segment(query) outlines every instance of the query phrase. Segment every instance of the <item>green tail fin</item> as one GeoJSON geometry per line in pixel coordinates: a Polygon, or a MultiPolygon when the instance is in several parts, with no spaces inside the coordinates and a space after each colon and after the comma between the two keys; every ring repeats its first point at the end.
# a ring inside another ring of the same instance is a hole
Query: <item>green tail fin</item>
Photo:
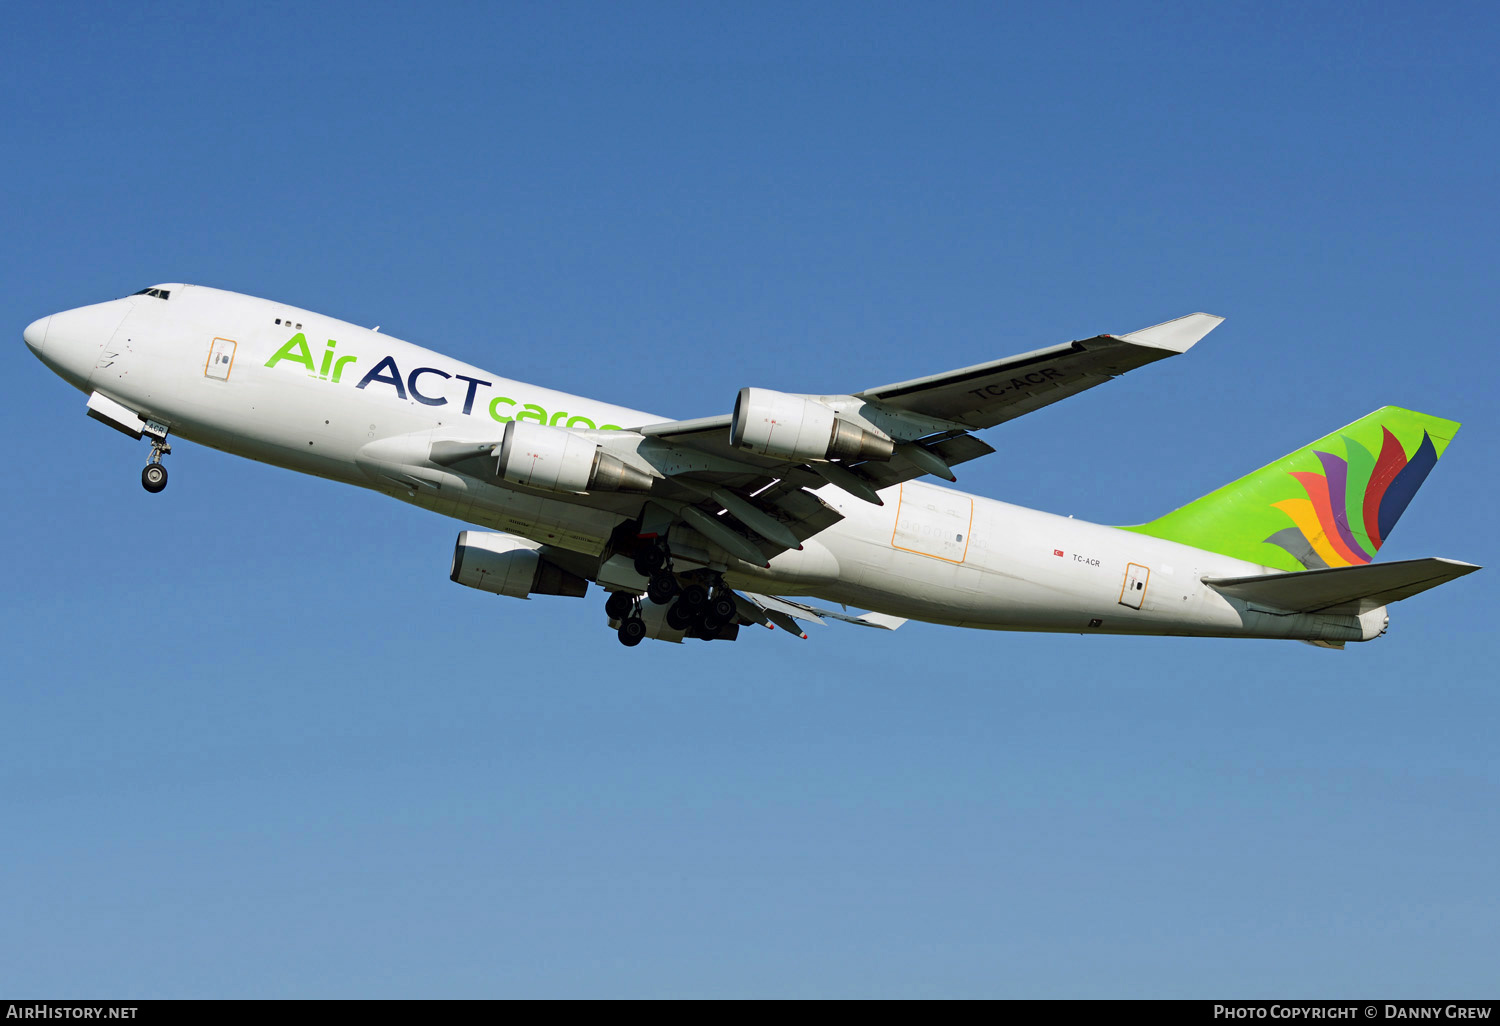
{"type": "Polygon", "coordinates": [[[1152,522],[1125,529],[1287,571],[1359,565],[1371,562],[1404,510],[1457,431],[1459,423],[1388,405],[1329,435],[1152,522]]]}

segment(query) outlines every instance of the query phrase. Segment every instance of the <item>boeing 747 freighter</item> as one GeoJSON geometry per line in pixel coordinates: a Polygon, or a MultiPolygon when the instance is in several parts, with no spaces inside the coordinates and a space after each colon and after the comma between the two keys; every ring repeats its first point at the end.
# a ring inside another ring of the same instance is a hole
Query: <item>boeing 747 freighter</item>
{"type": "Polygon", "coordinates": [[[1123,335],[1103,334],[961,369],[844,394],[806,395],[743,387],[725,414],[678,421],[509,379],[364,327],[277,302],[202,286],[170,283],[39,319],[24,329],[24,341],[47,367],[87,395],[87,414],[152,447],[141,481],[151,493],[165,489],[171,437],[377,491],[481,528],[459,532],[449,575],[456,583],[504,596],[585,596],[591,581],[609,593],[603,610],[622,642],[734,639],[747,625],[775,626],[804,637],[800,623],[828,618],[889,630],[909,620],[993,630],[1295,639],[1334,649],[1384,633],[1389,605],[1479,568],[1439,557],[1377,564],[1378,550],[1460,426],[1452,421],[1388,405],[1151,523],[1114,528],[1027,509],[929,483],[954,480],[952,468],[995,451],[975,434],[1192,347],[1222,320],[1200,312],[1123,335]],[[809,605],[808,599],[869,611],[859,615],[809,605]]]}

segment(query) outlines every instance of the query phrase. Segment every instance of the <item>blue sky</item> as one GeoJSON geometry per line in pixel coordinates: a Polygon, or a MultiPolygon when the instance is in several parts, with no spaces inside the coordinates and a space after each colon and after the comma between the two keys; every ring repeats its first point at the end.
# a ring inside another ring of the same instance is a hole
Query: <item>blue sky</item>
{"type": "Polygon", "coordinates": [[[30,356],[19,335],[31,318],[175,279],[233,288],[373,325],[508,376],[682,418],[726,411],[741,385],[839,393],[1205,309],[1230,320],[1191,353],[987,433],[997,452],[959,475],[973,492],[1111,524],[1147,520],[1389,402],[1466,422],[1381,555],[1493,562],[1499,412],[1493,377],[1497,9],[1482,4],[622,5],[66,5],[12,4],[0,50],[3,126],[0,368],[18,405],[4,518],[11,586],[1,598],[0,992],[48,996],[1452,996],[1489,992],[1500,941],[1493,570],[1394,607],[1388,636],[1339,654],[1290,643],[991,634],[912,624],[891,635],[830,626],[804,642],[762,631],[730,645],[619,647],[599,599],[516,602],[458,588],[446,579],[456,523],[368,494],[181,443],[160,497],[136,483],[146,450],[83,416],[83,399],[30,356]]]}

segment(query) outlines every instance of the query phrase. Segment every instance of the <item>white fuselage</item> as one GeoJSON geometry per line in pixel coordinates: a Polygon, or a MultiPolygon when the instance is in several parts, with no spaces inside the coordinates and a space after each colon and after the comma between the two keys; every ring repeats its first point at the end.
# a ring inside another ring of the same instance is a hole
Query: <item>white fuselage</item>
{"type": "MultiPolygon", "coordinates": [[[[511,417],[568,427],[629,429],[666,419],[501,377],[378,332],[296,307],[200,286],[164,285],[168,300],[142,295],[59,313],[27,330],[27,341],[44,363],[84,392],[96,391],[171,429],[172,434],[234,454],[379,491],[455,518],[565,549],[597,556],[624,515],[465,477],[424,462],[430,440],[496,441],[511,417]]],[[[1265,567],[1128,531],[1061,517],[917,481],[884,490],[879,508],[829,485],[818,494],[846,518],[762,569],[738,562],[724,574],[728,585],[765,594],[809,595],[910,619],[986,629],[1287,638],[1334,641],[1368,640],[1386,625],[1384,609],[1361,615],[1278,614],[1255,610],[1200,583],[1203,577],[1236,577],[1268,572],[1265,567]]]]}

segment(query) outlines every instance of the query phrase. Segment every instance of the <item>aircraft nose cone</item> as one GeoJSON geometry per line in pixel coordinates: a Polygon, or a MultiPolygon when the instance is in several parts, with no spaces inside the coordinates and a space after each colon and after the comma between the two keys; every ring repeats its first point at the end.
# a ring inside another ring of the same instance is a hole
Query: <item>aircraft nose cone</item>
{"type": "Polygon", "coordinates": [[[25,343],[35,352],[40,352],[44,346],[51,319],[50,315],[33,322],[24,329],[23,336],[25,343]]]}

